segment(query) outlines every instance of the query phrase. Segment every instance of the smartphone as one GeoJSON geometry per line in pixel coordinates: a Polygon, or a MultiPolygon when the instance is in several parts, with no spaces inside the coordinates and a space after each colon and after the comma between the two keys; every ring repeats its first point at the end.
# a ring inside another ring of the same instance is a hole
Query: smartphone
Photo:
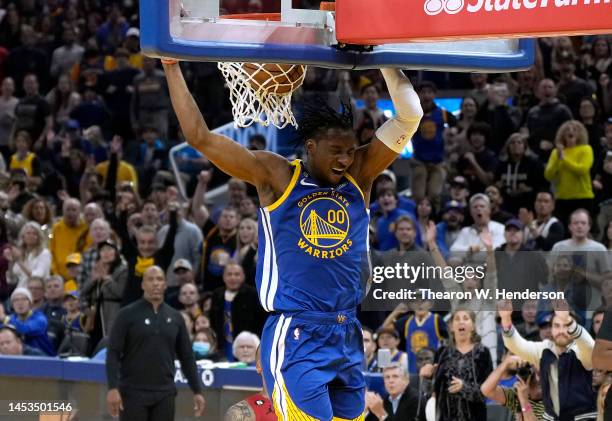
{"type": "Polygon", "coordinates": [[[390,365],[391,363],[391,354],[389,349],[385,349],[383,348],[378,350],[377,357],[377,364],[379,368],[384,368],[390,365]]]}

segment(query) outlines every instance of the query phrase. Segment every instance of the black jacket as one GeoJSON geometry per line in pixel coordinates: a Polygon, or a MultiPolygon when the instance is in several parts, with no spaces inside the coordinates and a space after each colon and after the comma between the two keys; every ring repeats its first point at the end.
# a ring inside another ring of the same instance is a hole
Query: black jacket
{"type": "MultiPolygon", "coordinates": [[[[232,302],[232,316],[233,336],[234,338],[243,331],[248,331],[254,333],[260,337],[266,317],[266,314],[260,304],[257,292],[253,287],[243,284],[232,302]]],[[[226,288],[224,286],[218,288],[213,291],[210,314],[210,318],[211,326],[217,335],[218,343],[218,349],[223,350],[226,343],[223,330],[224,320],[224,305],[226,288]]]]}
{"type": "Polygon", "coordinates": [[[186,326],[180,313],[163,302],[155,313],[151,303],[143,298],[120,310],[111,331],[107,352],[106,366],[108,389],[116,388],[165,392],[176,390],[174,378],[175,374],[175,359],[180,361],[182,370],[194,394],[201,391],[195,360],[186,326]]]}
{"type": "MultiPolygon", "coordinates": [[[[414,389],[408,386],[405,390],[401,398],[395,414],[393,413],[392,404],[388,398],[384,400],[384,407],[388,416],[384,421],[407,421],[416,419],[418,404],[418,394],[414,389]]],[[[365,419],[365,421],[378,421],[378,418],[374,414],[370,413],[365,419]]]]}

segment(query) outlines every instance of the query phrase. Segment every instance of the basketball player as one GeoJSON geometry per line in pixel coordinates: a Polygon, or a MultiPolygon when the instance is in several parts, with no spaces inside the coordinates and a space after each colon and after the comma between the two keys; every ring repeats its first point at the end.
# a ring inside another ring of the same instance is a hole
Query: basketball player
{"type": "Polygon", "coordinates": [[[384,68],[382,72],[398,115],[380,127],[371,143],[359,148],[349,109],[339,113],[324,105],[307,107],[299,128],[307,159],[290,162],[279,155],[266,151],[250,151],[228,138],[210,131],[188,90],[179,67],[175,60],[163,60],[173,106],[184,134],[190,144],[226,173],[256,186],[262,207],[259,211],[259,256],[256,281],[261,304],[270,313],[262,334],[262,363],[265,382],[279,420],[363,420],[365,384],[361,369],[364,356],[361,327],[354,313],[363,295],[361,276],[369,272],[368,251],[368,210],[372,181],[396,159],[417,128],[422,114],[419,99],[407,77],[400,70],[384,68]]]}

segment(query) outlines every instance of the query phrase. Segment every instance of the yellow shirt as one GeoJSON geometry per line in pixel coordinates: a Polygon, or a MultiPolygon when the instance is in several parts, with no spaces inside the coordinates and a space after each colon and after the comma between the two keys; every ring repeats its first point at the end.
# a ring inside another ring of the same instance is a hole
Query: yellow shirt
{"type": "Polygon", "coordinates": [[[592,149],[590,145],[577,145],[563,150],[563,159],[559,160],[557,149],[553,150],[550,157],[544,173],[545,177],[555,186],[555,198],[564,200],[581,199],[590,199],[594,197],[590,172],[594,159],[592,149]]]}
{"type": "MultiPolygon", "coordinates": [[[[129,66],[142,71],[143,54],[139,53],[135,53],[129,56],[128,60],[129,66]]],[[[105,56],[104,67],[105,71],[111,71],[117,69],[117,64],[113,56],[105,56]]]]}
{"type": "MultiPolygon", "coordinates": [[[[135,191],[138,191],[138,177],[136,171],[133,166],[128,163],[124,161],[120,161],[118,168],[117,175],[117,184],[124,182],[131,182],[133,186],[135,191]]],[[[104,180],[103,183],[106,183],[106,178],[108,171],[109,161],[105,161],[96,165],[96,172],[102,176],[104,180]]]]}
{"type": "MultiPolygon", "coordinates": [[[[89,228],[83,220],[75,227],[69,227],[62,219],[53,225],[49,249],[52,255],[52,273],[61,275],[64,279],[68,279],[68,272],[66,266],[66,260],[69,254],[77,252],[77,241],[81,234],[89,228]]],[[[91,244],[91,238],[88,238],[86,248],[91,244]]]]}
{"type": "Polygon", "coordinates": [[[30,152],[21,160],[18,159],[18,154],[16,153],[11,156],[9,168],[11,170],[22,170],[26,173],[28,177],[32,177],[33,173],[33,161],[35,157],[35,153],[30,152]]]}

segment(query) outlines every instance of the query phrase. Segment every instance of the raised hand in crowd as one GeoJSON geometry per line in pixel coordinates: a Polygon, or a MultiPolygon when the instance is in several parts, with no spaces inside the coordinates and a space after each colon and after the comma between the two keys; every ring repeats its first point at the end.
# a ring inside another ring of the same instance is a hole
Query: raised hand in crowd
{"type": "Polygon", "coordinates": [[[503,300],[498,302],[497,306],[499,317],[500,315],[502,327],[507,328],[512,325],[512,312],[513,314],[512,302],[509,300],[503,300]]]}
{"type": "Polygon", "coordinates": [[[212,171],[208,170],[204,170],[199,173],[197,177],[198,183],[200,183],[207,186],[212,178],[212,171]]]}

